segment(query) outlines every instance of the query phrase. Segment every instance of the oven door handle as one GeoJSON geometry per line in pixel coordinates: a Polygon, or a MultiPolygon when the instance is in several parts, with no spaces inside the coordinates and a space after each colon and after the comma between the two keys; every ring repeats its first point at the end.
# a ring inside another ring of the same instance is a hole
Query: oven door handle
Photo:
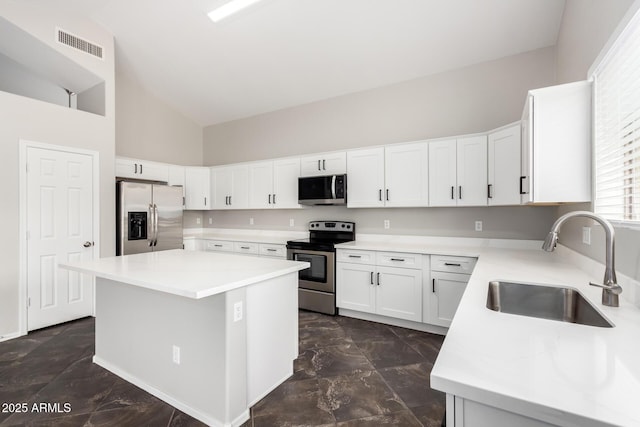
{"type": "Polygon", "coordinates": [[[336,175],[333,175],[332,178],[331,189],[332,195],[332,199],[336,199],[336,175]]]}

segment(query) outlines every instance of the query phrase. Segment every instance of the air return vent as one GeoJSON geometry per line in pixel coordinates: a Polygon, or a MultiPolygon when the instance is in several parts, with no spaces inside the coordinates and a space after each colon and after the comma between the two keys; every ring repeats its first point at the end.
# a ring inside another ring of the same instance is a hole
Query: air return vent
{"type": "Polygon", "coordinates": [[[62,44],[66,45],[84,52],[94,56],[98,58],[103,59],[103,48],[98,45],[78,37],[58,28],[57,31],[57,41],[62,44]]]}

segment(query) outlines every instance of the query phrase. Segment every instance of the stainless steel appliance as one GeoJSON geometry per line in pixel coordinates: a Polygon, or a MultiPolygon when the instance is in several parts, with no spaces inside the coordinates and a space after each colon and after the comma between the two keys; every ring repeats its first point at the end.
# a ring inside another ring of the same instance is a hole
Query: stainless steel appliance
{"type": "Polygon", "coordinates": [[[347,202],[347,174],[341,175],[318,176],[306,177],[298,177],[298,203],[305,205],[345,205],[347,202]]]}
{"type": "Polygon", "coordinates": [[[174,187],[161,184],[124,181],[116,181],[116,207],[117,211],[116,238],[116,255],[124,255],[163,250],[183,248],[183,204],[182,187],[174,187]]]}
{"type": "Polygon", "coordinates": [[[335,244],[355,240],[355,223],[351,222],[331,221],[314,221],[309,224],[310,237],[306,239],[287,241],[287,259],[309,262],[312,267],[299,271],[299,308],[333,315],[337,314],[335,295],[336,288],[335,283],[335,244]]]}

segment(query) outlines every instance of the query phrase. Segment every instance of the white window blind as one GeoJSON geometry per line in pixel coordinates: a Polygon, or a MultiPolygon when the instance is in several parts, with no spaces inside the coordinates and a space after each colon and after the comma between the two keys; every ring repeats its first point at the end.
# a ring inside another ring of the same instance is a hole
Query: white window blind
{"type": "Polygon", "coordinates": [[[595,197],[594,208],[595,212],[611,220],[640,223],[640,17],[637,12],[612,45],[603,61],[593,73],[595,92],[595,139],[594,143],[595,165],[595,197]]]}

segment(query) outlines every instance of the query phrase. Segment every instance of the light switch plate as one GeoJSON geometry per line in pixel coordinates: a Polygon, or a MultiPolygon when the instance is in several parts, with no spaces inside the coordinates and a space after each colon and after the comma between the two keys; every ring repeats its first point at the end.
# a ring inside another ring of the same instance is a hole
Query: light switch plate
{"type": "Polygon", "coordinates": [[[478,232],[483,230],[483,222],[481,221],[475,221],[475,231],[479,231],[478,232]]]}
{"type": "Polygon", "coordinates": [[[590,245],[591,243],[591,227],[585,226],[586,227],[582,227],[582,242],[587,245],[590,245]]]}
{"type": "Polygon", "coordinates": [[[237,301],[239,302],[234,303],[233,310],[233,321],[236,322],[242,320],[243,314],[242,301],[237,301]]]}
{"type": "Polygon", "coordinates": [[[384,220],[384,229],[389,229],[390,227],[390,220],[384,220]]]}

